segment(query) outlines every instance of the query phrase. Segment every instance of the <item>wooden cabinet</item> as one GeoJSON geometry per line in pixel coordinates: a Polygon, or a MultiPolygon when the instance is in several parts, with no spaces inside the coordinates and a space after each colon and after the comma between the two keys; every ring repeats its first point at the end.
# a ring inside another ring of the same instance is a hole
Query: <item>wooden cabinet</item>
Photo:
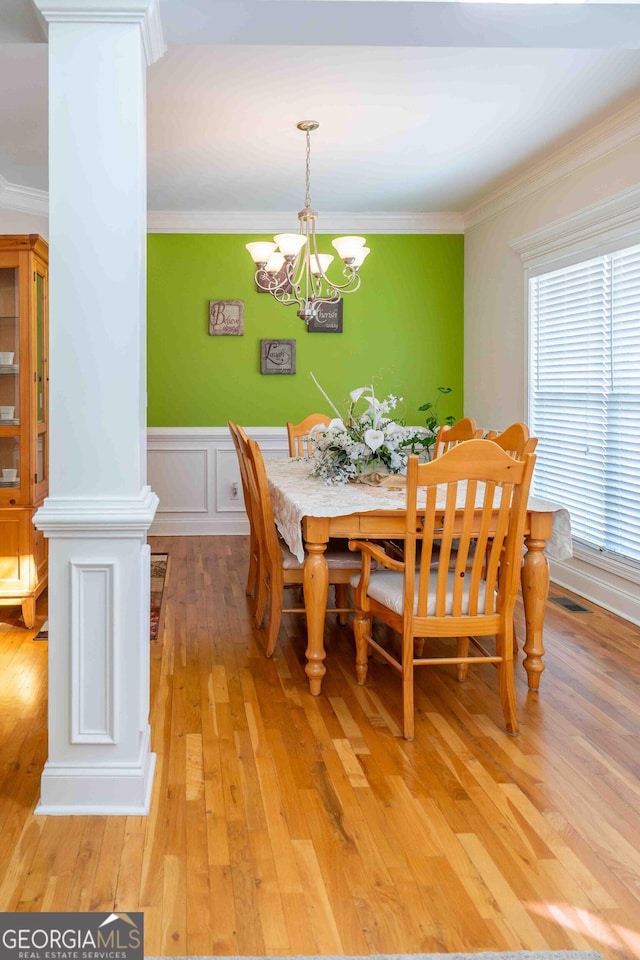
{"type": "Polygon", "coordinates": [[[48,245],[39,235],[0,235],[0,605],[21,603],[25,626],[32,627],[35,621],[35,601],[47,584],[47,540],[33,527],[33,517],[48,491],[48,245]]]}

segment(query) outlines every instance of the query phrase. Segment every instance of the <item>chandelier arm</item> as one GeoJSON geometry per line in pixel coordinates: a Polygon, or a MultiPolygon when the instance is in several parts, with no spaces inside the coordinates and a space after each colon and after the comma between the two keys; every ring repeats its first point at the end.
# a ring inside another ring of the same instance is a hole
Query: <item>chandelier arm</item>
{"type": "Polygon", "coordinates": [[[323,277],[328,286],[336,291],[339,291],[343,293],[350,293],[354,292],[359,288],[361,281],[360,275],[354,272],[344,284],[339,284],[329,280],[323,273],[323,277]]]}
{"type": "Polygon", "coordinates": [[[281,304],[286,306],[295,305],[301,307],[305,304],[296,297],[294,297],[288,292],[281,290],[277,290],[275,291],[269,291],[276,300],[281,304]]]}
{"type": "Polygon", "coordinates": [[[287,283],[287,278],[286,278],[276,283],[276,275],[272,278],[266,272],[263,267],[259,267],[254,276],[255,282],[259,289],[265,292],[273,293],[274,291],[284,287],[287,283]],[[266,278],[266,285],[261,279],[266,278]]]}

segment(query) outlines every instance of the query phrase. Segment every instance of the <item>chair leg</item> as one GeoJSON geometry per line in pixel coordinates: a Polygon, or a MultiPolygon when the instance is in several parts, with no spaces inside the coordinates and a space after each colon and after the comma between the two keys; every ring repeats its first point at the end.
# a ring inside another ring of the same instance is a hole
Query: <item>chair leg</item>
{"type": "Polygon", "coordinates": [[[267,603],[269,592],[267,580],[262,570],[260,561],[258,561],[258,570],[256,579],[257,583],[255,602],[254,621],[256,626],[260,627],[263,623],[267,603]]]}
{"type": "Polygon", "coordinates": [[[496,644],[497,652],[503,656],[503,661],[497,664],[500,695],[507,732],[515,737],[519,732],[519,724],[517,712],[514,672],[514,662],[512,656],[513,639],[510,630],[503,636],[496,636],[496,644]]]}
{"type": "MultiPolygon", "coordinates": [[[[457,637],[457,657],[467,657],[469,653],[469,637],[457,637]]],[[[466,680],[468,673],[468,663],[466,663],[457,665],[457,680],[461,683],[466,680]]]]}
{"type": "Polygon", "coordinates": [[[267,629],[267,633],[265,655],[270,658],[275,651],[282,615],[284,583],[283,585],[281,570],[276,570],[270,578],[270,601],[269,620],[267,629]]]}
{"type": "Polygon", "coordinates": [[[414,734],[414,638],[406,633],[402,639],[402,691],[403,713],[403,735],[406,740],[414,740],[414,734]]]}
{"type": "Polygon", "coordinates": [[[364,685],[366,681],[368,670],[368,638],[371,633],[371,619],[364,611],[356,611],[353,627],[356,647],[356,670],[357,684],[364,685]]]}
{"type": "MultiPolygon", "coordinates": [[[[347,608],[349,605],[349,584],[336,583],[335,588],[336,606],[339,608],[347,608]]],[[[346,625],[348,621],[348,617],[347,613],[338,613],[338,620],[341,625],[346,625]]]]}
{"type": "Polygon", "coordinates": [[[249,565],[247,577],[246,590],[246,596],[255,596],[257,584],[258,569],[256,545],[253,535],[250,539],[249,565]]]}

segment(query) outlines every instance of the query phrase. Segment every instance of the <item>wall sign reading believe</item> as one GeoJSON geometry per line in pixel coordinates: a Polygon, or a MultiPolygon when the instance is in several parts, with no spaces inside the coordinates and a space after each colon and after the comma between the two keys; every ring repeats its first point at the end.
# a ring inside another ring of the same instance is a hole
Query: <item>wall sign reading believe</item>
{"type": "Polygon", "coordinates": [[[209,318],[209,334],[215,336],[229,335],[240,336],[244,334],[244,300],[221,300],[209,302],[210,311],[209,318]]]}

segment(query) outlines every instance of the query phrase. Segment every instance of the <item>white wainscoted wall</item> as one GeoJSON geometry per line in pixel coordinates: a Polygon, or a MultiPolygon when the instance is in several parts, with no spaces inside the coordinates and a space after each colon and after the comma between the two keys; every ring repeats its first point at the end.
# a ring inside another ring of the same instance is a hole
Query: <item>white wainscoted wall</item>
{"type": "MultiPolygon", "coordinates": [[[[159,498],[159,507],[149,532],[150,536],[246,534],[250,531],[244,507],[240,474],[235,450],[229,430],[225,427],[157,427],[148,429],[148,483],[159,498]]],[[[247,434],[259,442],[265,457],[288,457],[287,433],[285,427],[245,427],[247,434]]]]}

